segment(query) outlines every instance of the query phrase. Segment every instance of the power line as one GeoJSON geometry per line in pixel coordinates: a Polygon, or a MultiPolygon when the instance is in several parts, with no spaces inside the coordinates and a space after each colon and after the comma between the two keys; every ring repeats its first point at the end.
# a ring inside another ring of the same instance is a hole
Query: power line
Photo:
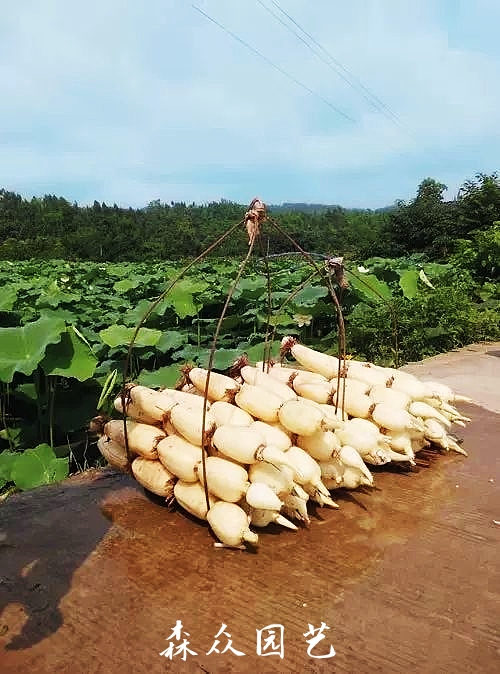
{"type": "Polygon", "coordinates": [[[320,100],[330,108],[350,122],[355,123],[355,120],[328,100],[286,71],[248,43],[206,13],[198,7],[192,4],[192,8],[196,10],[206,18],[225,32],[238,42],[244,46],[290,80],[303,89],[320,100]]]}
{"type": "Polygon", "coordinates": [[[298,22],[288,13],[282,8],[276,0],[271,0],[272,4],[316,46],[327,56],[328,62],[315,51],[311,45],[287,24],[282,20],[268,7],[260,0],[256,1],[263,7],[283,25],[299,39],[319,58],[340,76],[350,86],[355,89],[374,107],[387,117],[388,116],[401,128],[411,135],[415,135],[411,131],[391,108],[387,105],[378,97],[374,94],[352,73],[317,41],[313,36],[300,26],[298,22]]]}
{"type": "MultiPolygon", "coordinates": [[[[261,0],[257,0],[258,3],[282,25],[295,36],[324,63],[344,80],[350,87],[356,88],[348,77],[347,77],[338,69],[333,67],[331,62],[324,57],[323,55],[313,48],[309,42],[305,39],[296,31],[292,28],[270,8],[261,0]]],[[[377,109],[379,108],[372,100],[372,99],[363,94],[366,100],[377,109]]]]}
{"type": "MultiPolygon", "coordinates": [[[[378,97],[365,87],[359,79],[353,74],[329,52],[289,14],[282,8],[276,0],[271,0],[272,4],[292,23],[318,47],[339,70],[347,75],[347,78],[343,77],[343,79],[353,86],[356,85],[366,93],[371,101],[375,101],[379,106],[383,107],[391,112],[391,115],[396,116],[378,97]]],[[[301,40],[306,44],[311,48],[309,44],[305,40],[301,40]]],[[[259,0],[258,0],[259,4],[266,6],[259,0]]],[[[297,34],[293,31],[287,26],[289,30],[295,34],[297,34]]]]}

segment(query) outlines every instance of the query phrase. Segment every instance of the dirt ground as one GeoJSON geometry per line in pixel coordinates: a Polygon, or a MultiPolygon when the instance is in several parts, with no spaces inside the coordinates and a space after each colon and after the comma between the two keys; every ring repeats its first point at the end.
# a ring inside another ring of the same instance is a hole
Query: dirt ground
{"type": "Polygon", "coordinates": [[[276,528],[262,532],[256,553],[215,549],[209,529],[179,511],[169,511],[160,499],[150,498],[133,480],[108,469],[78,476],[60,484],[13,496],[0,506],[0,670],[3,674],[48,673],[116,674],[170,672],[333,672],[359,674],[378,672],[449,673],[500,671],[500,520],[499,421],[500,343],[472,347],[406,367],[421,377],[447,382],[479,403],[459,406],[474,421],[456,432],[470,456],[427,452],[411,472],[402,468],[375,470],[375,489],[337,493],[340,510],[317,509],[310,527],[295,532],[276,528]],[[281,629],[283,633],[283,652],[279,653],[281,629]]]}

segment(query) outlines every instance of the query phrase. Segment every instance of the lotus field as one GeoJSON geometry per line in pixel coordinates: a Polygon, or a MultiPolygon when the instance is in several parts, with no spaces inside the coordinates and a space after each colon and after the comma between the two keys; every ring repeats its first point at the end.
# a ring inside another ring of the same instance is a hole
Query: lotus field
{"type": "MultiPolygon", "coordinates": [[[[99,461],[96,440],[88,431],[89,420],[97,413],[104,386],[109,393],[100,409],[110,413],[110,402],[123,385],[123,372],[132,337],[136,333],[126,378],[152,388],[173,387],[180,378],[180,368],[187,363],[206,368],[219,317],[241,265],[240,260],[213,258],[191,267],[185,275],[180,262],[126,263],[70,262],[60,260],[3,262],[0,277],[0,491],[25,489],[56,480],[99,461]],[[145,315],[175,277],[172,288],[143,321],[145,315]]],[[[346,324],[348,356],[395,366],[480,339],[495,338],[494,328],[498,315],[498,288],[483,288],[483,296],[470,299],[470,287],[450,265],[422,263],[416,258],[394,260],[375,258],[358,263],[346,263],[347,289],[337,289],[346,324]]],[[[265,336],[272,340],[272,354],[277,356],[282,336],[291,335],[321,351],[337,354],[337,314],[326,284],[324,261],[318,256],[316,268],[298,254],[265,259],[253,258],[235,288],[217,340],[213,369],[224,373],[243,352],[252,363],[262,359],[265,336]]]]}

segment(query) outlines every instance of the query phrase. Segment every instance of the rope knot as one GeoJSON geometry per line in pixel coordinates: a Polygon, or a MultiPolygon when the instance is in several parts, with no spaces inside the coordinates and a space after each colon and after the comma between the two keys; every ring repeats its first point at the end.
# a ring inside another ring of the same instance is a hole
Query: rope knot
{"type": "Polygon", "coordinates": [[[249,245],[251,245],[254,241],[259,232],[260,225],[264,220],[266,216],[266,208],[264,203],[256,197],[251,203],[246,213],[244,218],[249,240],[249,245]]]}

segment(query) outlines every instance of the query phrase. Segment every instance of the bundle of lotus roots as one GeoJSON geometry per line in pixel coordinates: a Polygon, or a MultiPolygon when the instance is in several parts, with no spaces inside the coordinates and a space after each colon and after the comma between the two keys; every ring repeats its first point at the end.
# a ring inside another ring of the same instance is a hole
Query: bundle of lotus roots
{"type": "Polygon", "coordinates": [[[197,367],[184,367],[185,381],[181,389],[156,390],[130,383],[113,404],[124,418],[108,420],[101,428],[98,447],[110,465],[130,473],[148,490],[177,504],[199,519],[207,521],[219,541],[216,546],[241,548],[258,542],[258,534],[249,527],[259,528],[274,523],[296,530],[294,520],[309,525],[308,500],[337,509],[331,491],[373,485],[374,479],[368,466],[400,462],[415,463],[415,454],[430,445],[467,454],[450,434],[451,423],[463,426],[470,420],[459,412],[453,403],[472,401],[442,384],[422,380],[404,371],[353,360],[343,361],[300,344],[291,336],[282,340],[282,355],[292,356],[296,364],[270,363],[249,364],[245,356],[237,361],[229,376],[197,367]]]}

